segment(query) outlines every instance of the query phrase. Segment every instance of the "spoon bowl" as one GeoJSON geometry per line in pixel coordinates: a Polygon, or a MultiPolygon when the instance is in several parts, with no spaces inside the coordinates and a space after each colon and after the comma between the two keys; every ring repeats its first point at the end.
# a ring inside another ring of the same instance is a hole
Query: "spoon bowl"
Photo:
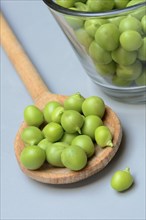
{"type": "MultiPolygon", "coordinates": [[[[100,148],[99,146],[95,145],[95,153],[93,157],[89,159],[87,166],[83,169],[79,171],[72,171],[66,168],[57,168],[52,166],[46,162],[44,164],[40,169],[34,171],[26,169],[22,164],[20,160],[20,155],[24,147],[24,143],[21,139],[21,131],[28,125],[24,122],[22,123],[16,135],[14,147],[17,160],[19,165],[21,169],[26,175],[35,180],[41,182],[51,184],[66,184],[80,181],[89,177],[102,170],[109,163],[116,153],[120,145],[122,137],[122,129],[120,121],[118,117],[114,111],[110,107],[106,106],[106,110],[103,119],[104,124],[109,127],[113,137],[113,147],[100,148]]],[[[36,106],[42,110],[46,104],[50,101],[57,101],[63,103],[67,96],[55,94],[52,94],[42,80],[23,49],[13,33],[11,29],[2,15],[0,14],[2,31],[1,36],[1,43],[14,66],[18,74],[26,87],[32,98],[36,106]]]]}

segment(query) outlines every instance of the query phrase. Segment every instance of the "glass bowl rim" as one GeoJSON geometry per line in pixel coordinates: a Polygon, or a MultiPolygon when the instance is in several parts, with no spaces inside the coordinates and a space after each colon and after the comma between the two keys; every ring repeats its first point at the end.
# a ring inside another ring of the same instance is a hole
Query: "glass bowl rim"
{"type": "Polygon", "coordinates": [[[52,0],[43,0],[44,3],[50,8],[54,10],[63,14],[75,16],[92,17],[98,17],[109,16],[118,15],[122,13],[128,12],[139,8],[145,6],[146,6],[146,2],[139,3],[135,5],[125,8],[121,9],[117,9],[104,12],[89,12],[73,10],[66,8],[63,7],[59,5],[52,0]]]}

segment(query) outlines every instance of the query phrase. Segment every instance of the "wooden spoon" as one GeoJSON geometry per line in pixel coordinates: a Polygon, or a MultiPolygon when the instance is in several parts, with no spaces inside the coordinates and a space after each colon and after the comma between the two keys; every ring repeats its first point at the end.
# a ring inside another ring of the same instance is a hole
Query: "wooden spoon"
{"type": "MultiPolygon", "coordinates": [[[[87,178],[98,172],[104,168],[110,161],[114,156],[119,148],[122,136],[122,130],[120,121],[116,114],[112,111],[113,110],[106,105],[106,111],[103,120],[105,125],[109,127],[113,135],[113,142],[114,146],[113,148],[109,147],[102,149],[98,146],[95,146],[95,154],[89,161],[86,167],[80,171],[75,172],[70,170],[66,168],[57,168],[53,167],[46,162],[41,168],[35,171],[28,170],[21,164],[20,159],[20,154],[24,147],[23,143],[20,136],[22,131],[27,125],[23,122],[19,129],[15,139],[15,143],[14,147],[17,160],[22,171],[28,176],[37,181],[45,183],[56,184],[64,184],[76,182],[87,178]]],[[[67,96],[55,94],[51,94],[51,93],[40,77],[34,66],[32,64],[18,41],[2,15],[0,15],[1,23],[1,41],[2,45],[14,66],[17,72],[21,78],[34,101],[35,105],[41,109],[43,109],[46,103],[52,100],[55,100],[63,103],[67,96]]]]}

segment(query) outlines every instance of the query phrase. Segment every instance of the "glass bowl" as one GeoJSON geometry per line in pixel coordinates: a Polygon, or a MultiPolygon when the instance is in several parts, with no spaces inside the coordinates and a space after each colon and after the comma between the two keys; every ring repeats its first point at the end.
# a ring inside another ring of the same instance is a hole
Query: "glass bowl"
{"type": "Polygon", "coordinates": [[[117,100],[135,104],[146,102],[146,3],[144,2],[134,5],[129,5],[128,7],[121,9],[117,9],[104,12],[90,12],[86,9],[86,5],[82,3],[78,4],[76,8],[65,8],[59,5],[52,0],[43,0],[46,4],[70,42],[86,72],[94,82],[96,84],[108,95],[117,100]]]}

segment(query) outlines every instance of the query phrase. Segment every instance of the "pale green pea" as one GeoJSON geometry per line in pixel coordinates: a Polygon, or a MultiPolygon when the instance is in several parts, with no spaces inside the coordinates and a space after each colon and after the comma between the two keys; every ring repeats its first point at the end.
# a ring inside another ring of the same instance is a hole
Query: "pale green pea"
{"type": "Polygon", "coordinates": [[[111,147],[113,147],[112,139],[112,135],[109,128],[108,127],[103,125],[104,126],[98,126],[100,127],[96,128],[95,133],[95,138],[97,145],[103,148],[104,147],[108,147],[106,146],[111,147]]]}
{"type": "Polygon", "coordinates": [[[45,106],[43,110],[45,120],[47,121],[45,122],[49,122],[47,123],[51,122],[52,118],[51,120],[52,114],[52,113],[54,110],[56,108],[63,105],[60,105],[62,104],[56,101],[51,101],[49,102],[45,105],[45,106]]]}
{"type": "Polygon", "coordinates": [[[21,134],[21,138],[25,144],[30,145],[37,145],[44,137],[42,131],[38,128],[34,126],[27,126],[29,127],[24,128],[21,134]]]}
{"type": "Polygon", "coordinates": [[[45,154],[44,150],[39,147],[35,145],[31,146],[28,146],[23,149],[20,156],[20,160],[24,167],[31,170],[36,170],[40,168],[43,164],[45,161],[45,154]]]}
{"type": "Polygon", "coordinates": [[[44,121],[44,117],[42,111],[40,109],[33,105],[31,105],[27,106],[24,110],[24,121],[30,126],[35,126],[39,127],[44,121]]]}
{"type": "Polygon", "coordinates": [[[138,78],[142,72],[142,66],[141,62],[137,60],[136,62],[128,66],[120,65],[117,66],[117,76],[125,80],[130,81],[134,80],[138,78]]]}
{"type": "Polygon", "coordinates": [[[115,172],[111,179],[111,187],[115,190],[119,192],[120,192],[124,191],[128,189],[132,186],[133,182],[133,178],[130,172],[130,170],[131,169],[127,168],[124,170],[120,170],[115,172]]]}
{"type": "Polygon", "coordinates": [[[43,129],[43,131],[42,131],[44,135],[48,140],[50,142],[55,142],[59,140],[59,138],[60,140],[64,132],[62,126],[59,124],[54,122],[50,122],[50,123],[46,125],[43,129]]]}
{"type": "Polygon", "coordinates": [[[61,160],[65,167],[71,170],[76,171],[82,170],[86,165],[87,163],[87,157],[85,152],[81,147],[77,146],[70,145],[70,146],[64,149],[61,155],[61,160]]]}

